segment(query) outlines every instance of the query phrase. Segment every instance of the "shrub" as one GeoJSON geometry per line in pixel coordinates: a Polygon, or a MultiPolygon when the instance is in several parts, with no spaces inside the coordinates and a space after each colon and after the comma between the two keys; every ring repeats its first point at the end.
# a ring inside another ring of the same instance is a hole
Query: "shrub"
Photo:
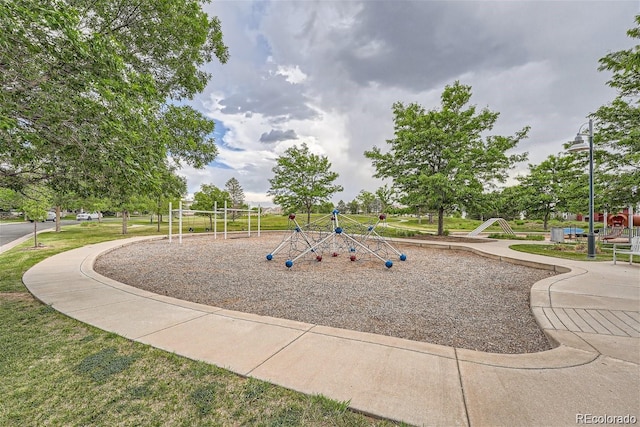
{"type": "Polygon", "coordinates": [[[415,231],[409,230],[405,230],[395,229],[395,232],[396,236],[401,237],[413,237],[416,233],[415,231]]]}
{"type": "Polygon", "coordinates": [[[544,241],[545,239],[544,235],[533,235],[529,234],[525,236],[521,236],[509,234],[499,233],[494,233],[489,235],[489,238],[498,239],[522,240],[544,241]]]}
{"type": "Polygon", "coordinates": [[[545,236],[536,234],[535,235],[529,234],[527,234],[525,239],[528,240],[539,241],[543,241],[545,240],[545,236]]]}

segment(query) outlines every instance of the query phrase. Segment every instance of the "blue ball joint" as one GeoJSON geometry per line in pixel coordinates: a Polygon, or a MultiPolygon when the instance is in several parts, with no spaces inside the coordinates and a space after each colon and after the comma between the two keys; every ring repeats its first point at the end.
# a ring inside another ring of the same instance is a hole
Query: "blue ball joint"
{"type": "Polygon", "coordinates": [[[406,261],[407,257],[405,254],[401,254],[400,256],[400,260],[402,261],[406,261]]]}
{"type": "Polygon", "coordinates": [[[292,260],[288,260],[285,262],[285,266],[288,268],[291,268],[293,266],[293,262],[292,260]]]}
{"type": "Polygon", "coordinates": [[[268,254],[266,257],[266,259],[270,261],[271,260],[273,259],[273,255],[272,254],[268,254]]]}
{"type": "Polygon", "coordinates": [[[391,260],[387,260],[385,263],[385,265],[387,268],[391,268],[393,266],[393,262],[391,260]]]}

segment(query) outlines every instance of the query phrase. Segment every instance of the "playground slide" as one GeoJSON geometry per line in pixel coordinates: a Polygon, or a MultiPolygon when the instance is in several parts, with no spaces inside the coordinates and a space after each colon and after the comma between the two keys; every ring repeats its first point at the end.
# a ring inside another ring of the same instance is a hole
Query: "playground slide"
{"type": "Polygon", "coordinates": [[[618,238],[622,236],[622,233],[624,229],[623,227],[615,226],[614,226],[608,234],[602,236],[601,239],[604,240],[610,240],[618,238]]]}

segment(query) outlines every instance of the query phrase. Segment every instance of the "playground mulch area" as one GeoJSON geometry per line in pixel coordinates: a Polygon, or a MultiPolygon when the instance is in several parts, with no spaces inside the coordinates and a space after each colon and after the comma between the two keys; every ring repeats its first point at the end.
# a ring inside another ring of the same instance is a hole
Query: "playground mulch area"
{"type": "Polygon", "coordinates": [[[233,237],[226,240],[209,235],[184,237],[182,244],[165,240],[147,241],[126,246],[100,256],[93,267],[98,273],[135,287],[185,300],[233,310],[462,348],[498,353],[525,353],[543,351],[551,348],[543,332],[538,328],[529,306],[530,287],[536,282],[554,274],[549,271],[494,260],[464,251],[414,247],[410,245],[393,245],[408,257],[403,263],[393,254],[393,267],[387,269],[381,260],[358,252],[356,261],[350,261],[350,253],[340,252],[337,258],[325,253],[320,263],[314,259],[315,255],[296,261],[291,269],[285,268],[285,260],[294,257],[286,244],[269,262],[265,256],[273,251],[287,235],[279,233],[263,233],[261,237],[233,237]]]}

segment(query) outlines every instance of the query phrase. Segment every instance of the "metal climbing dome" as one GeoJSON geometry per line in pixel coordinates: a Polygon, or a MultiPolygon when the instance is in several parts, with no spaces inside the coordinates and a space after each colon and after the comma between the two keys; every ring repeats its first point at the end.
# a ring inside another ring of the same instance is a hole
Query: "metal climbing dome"
{"type": "Polygon", "coordinates": [[[336,209],[332,213],[304,226],[300,226],[294,214],[289,215],[289,228],[290,232],[274,250],[265,257],[268,261],[272,260],[278,253],[285,252],[287,256],[285,266],[290,269],[297,261],[302,259],[320,261],[326,256],[337,257],[342,254],[347,254],[350,261],[368,258],[382,261],[387,268],[391,268],[393,264],[391,257],[395,254],[402,262],[407,259],[406,255],[401,253],[376,232],[376,228],[386,221],[386,215],[381,214],[375,223],[364,224],[342,214],[336,209]]]}

